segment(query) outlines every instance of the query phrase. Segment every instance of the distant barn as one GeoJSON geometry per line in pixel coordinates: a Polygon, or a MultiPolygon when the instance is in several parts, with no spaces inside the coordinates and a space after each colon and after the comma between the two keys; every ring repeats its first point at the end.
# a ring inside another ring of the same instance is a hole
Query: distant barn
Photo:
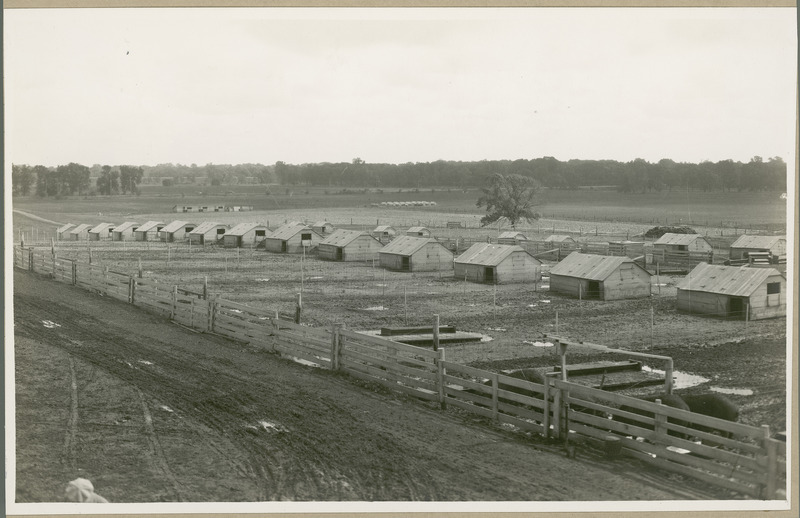
{"type": "Polygon", "coordinates": [[[88,230],[88,239],[92,241],[108,240],[111,239],[111,234],[115,226],[114,224],[110,223],[101,223],[88,230]]]}
{"type": "Polygon", "coordinates": [[[652,244],[655,251],[666,251],[667,253],[682,252],[712,252],[713,248],[704,237],[698,234],[666,233],[652,244]]]}
{"type": "Polygon", "coordinates": [[[137,224],[136,222],[128,221],[117,226],[112,230],[111,237],[112,241],[118,241],[129,240],[133,238],[133,234],[136,228],[137,224]]]}
{"type": "Polygon", "coordinates": [[[188,234],[189,243],[192,244],[204,245],[209,244],[215,244],[222,239],[226,231],[229,227],[228,226],[218,222],[203,222],[191,231],[188,234]]]}
{"type": "Polygon", "coordinates": [[[454,274],[456,279],[464,279],[475,282],[499,284],[531,282],[541,279],[541,262],[518,245],[512,245],[481,243],[475,243],[468,249],[454,260],[454,274]]]}
{"type": "Polygon", "coordinates": [[[383,243],[390,241],[395,237],[397,233],[396,229],[390,226],[386,225],[380,225],[375,228],[371,233],[373,237],[374,237],[383,243]]]}
{"type": "Polygon", "coordinates": [[[752,268],[745,266],[723,266],[700,263],[682,280],[677,285],[677,306],[679,310],[730,318],[755,320],[782,316],[786,316],[786,278],[773,268],[752,268]]]}
{"type": "Polygon", "coordinates": [[[72,229],[76,227],[76,225],[71,223],[67,223],[56,230],[56,235],[58,240],[66,240],[70,238],[69,233],[72,229]]]}
{"type": "Polygon", "coordinates": [[[323,221],[318,221],[312,224],[311,227],[316,233],[322,236],[326,235],[331,234],[336,230],[333,224],[327,221],[321,220],[323,221]]]}
{"type": "Polygon", "coordinates": [[[628,257],[617,257],[586,254],[573,252],[550,269],[550,290],[577,297],[588,299],[613,300],[646,297],[650,296],[651,274],[628,257]]]}
{"type": "Polygon", "coordinates": [[[730,260],[741,260],[748,259],[750,253],[767,253],[771,256],[781,256],[786,254],[786,238],[783,236],[763,236],[741,235],[734,243],[730,245],[730,260]]]}
{"type": "Polygon", "coordinates": [[[404,271],[429,271],[448,270],[453,267],[453,253],[433,238],[427,238],[407,236],[400,236],[384,247],[379,253],[380,266],[393,270],[404,271]]]}
{"type": "Polygon", "coordinates": [[[158,221],[147,221],[135,229],[134,234],[134,239],[137,241],[154,241],[159,239],[161,230],[165,227],[164,222],[158,221]]]}
{"type": "Polygon", "coordinates": [[[498,236],[497,241],[498,244],[513,245],[519,244],[522,241],[527,241],[527,237],[520,232],[514,231],[504,231],[498,236]]]}
{"type": "Polygon", "coordinates": [[[304,251],[309,251],[315,248],[322,239],[320,235],[315,232],[308,226],[301,223],[291,222],[278,228],[264,239],[265,249],[270,252],[287,253],[300,253],[304,251]]]}
{"type": "Polygon", "coordinates": [[[159,234],[162,241],[167,242],[175,242],[187,240],[190,232],[191,232],[196,228],[195,224],[180,220],[176,220],[163,227],[159,234]]]}
{"type": "Polygon", "coordinates": [[[431,232],[428,228],[421,226],[414,226],[416,227],[411,227],[406,230],[406,235],[416,237],[431,237],[431,232]]]}
{"type": "Polygon", "coordinates": [[[223,235],[223,243],[225,247],[254,247],[261,243],[270,233],[266,225],[253,222],[244,222],[235,226],[223,235]]]}
{"type": "Polygon", "coordinates": [[[80,224],[74,228],[69,231],[70,240],[77,241],[84,240],[88,239],[88,232],[92,227],[92,225],[86,224],[80,224]]]}
{"type": "Polygon", "coordinates": [[[376,239],[365,232],[341,229],[339,229],[319,243],[318,252],[319,258],[337,261],[350,261],[371,260],[376,258],[379,251],[383,248],[383,244],[376,239]]]}

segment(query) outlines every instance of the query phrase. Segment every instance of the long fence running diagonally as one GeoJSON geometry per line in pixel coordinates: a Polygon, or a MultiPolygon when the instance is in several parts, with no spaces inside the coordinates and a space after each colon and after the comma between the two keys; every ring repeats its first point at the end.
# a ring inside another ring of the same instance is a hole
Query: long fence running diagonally
{"type": "Polygon", "coordinates": [[[427,349],[349,330],[344,323],[333,323],[326,329],[295,323],[290,315],[237,303],[164,283],[114,271],[106,267],[56,257],[48,248],[13,247],[14,267],[38,273],[158,313],[181,325],[264,348],[305,363],[341,372],[445,407],[450,406],[553,439],[567,441],[576,436],[604,445],[611,439],[620,443],[624,454],[661,468],[757,499],[785,499],[787,478],[786,443],[772,438],[768,426],[757,427],[731,422],[546,376],[538,383],[447,361],[444,348],[427,349]]]}

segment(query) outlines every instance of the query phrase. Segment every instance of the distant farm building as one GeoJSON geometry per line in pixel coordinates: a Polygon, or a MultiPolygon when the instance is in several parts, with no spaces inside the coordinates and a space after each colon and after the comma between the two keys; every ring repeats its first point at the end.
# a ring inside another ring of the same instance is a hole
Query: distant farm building
{"type": "Polygon", "coordinates": [[[148,221],[134,229],[134,241],[154,241],[160,238],[159,234],[165,226],[164,222],[158,221],[148,221]]]}
{"type": "Polygon", "coordinates": [[[223,239],[223,243],[225,247],[255,247],[265,239],[270,233],[268,228],[263,224],[251,222],[245,222],[237,225],[224,234],[223,239]]]}
{"type": "Polygon", "coordinates": [[[755,320],[782,316],[786,316],[786,278],[773,268],[752,268],[745,266],[723,266],[700,263],[682,280],[677,285],[677,308],[680,310],[723,317],[755,320]]]}
{"type": "Polygon", "coordinates": [[[433,238],[427,238],[407,236],[400,236],[384,247],[379,253],[380,266],[393,270],[404,271],[429,271],[448,270],[453,267],[453,253],[433,238]]]}
{"type": "Polygon", "coordinates": [[[374,237],[383,243],[393,240],[397,233],[396,229],[390,226],[386,225],[382,225],[376,227],[371,233],[373,237],[374,237]]]}
{"type": "Polygon", "coordinates": [[[593,255],[573,252],[550,269],[550,290],[585,299],[613,300],[649,297],[651,286],[649,272],[634,262],[631,258],[593,255]]]}
{"type": "Polygon", "coordinates": [[[520,232],[514,231],[504,231],[498,236],[497,240],[498,244],[515,245],[522,241],[527,241],[527,237],[520,232]]]}
{"type": "Polygon", "coordinates": [[[65,240],[69,239],[69,233],[72,229],[76,227],[76,225],[71,223],[67,223],[56,230],[56,235],[58,240],[65,240]]]}
{"type": "Polygon", "coordinates": [[[111,239],[111,234],[115,226],[114,224],[108,223],[101,223],[88,230],[88,239],[92,241],[108,240],[111,239]]]}
{"type": "Polygon", "coordinates": [[[200,205],[186,206],[174,205],[172,211],[177,213],[198,212],[228,212],[251,211],[253,210],[253,206],[236,206],[214,205],[200,205]]]}
{"type": "Polygon", "coordinates": [[[645,254],[644,242],[627,241],[613,241],[608,243],[609,255],[624,256],[635,258],[643,257],[645,254]]]}
{"type": "Polygon", "coordinates": [[[318,252],[319,258],[337,261],[363,261],[372,260],[376,258],[379,251],[383,248],[383,244],[376,239],[365,232],[341,229],[339,229],[319,243],[318,252]]]}
{"type": "Polygon", "coordinates": [[[70,239],[75,241],[84,240],[88,239],[88,232],[92,227],[92,225],[86,224],[81,224],[69,231],[70,239]]]}
{"type": "Polygon", "coordinates": [[[760,236],[742,235],[730,247],[730,260],[743,260],[749,258],[750,253],[767,253],[771,256],[781,256],[786,254],[786,238],[782,236],[760,236]]]}
{"type": "Polygon", "coordinates": [[[305,224],[293,222],[280,227],[264,239],[265,249],[270,252],[287,253],[300,253],[304,251],[309,251],[317,246],[322,237],[305,224]]]}
{"type": "Polygon", "coordinates": [[[111,233],[111,237],[112,241],[118,241],[129,240],[133,239],[133,234],[136,228],[137,224],[136,222],[127,221],[115,227],[111,233]]]}
{"type": "Polygon", "coordinates": [[[184,221],[176,220],[163,227],[159,234],[162,241],[167,242],[175,242],[187,240],[190,232],[191,232],[196,228],[195,224],[184,221]]]}
{"type": "Polygon", "coordinates": [[[315,232],[322,236],[334,233],[335,229],[334,225],[329,222],[322,220],[324,221],[318,221],[312,224],[311,227],[315,232]]]}
{"type": "Polygon", "coordinates": [[[532,282],[541,279],[541,262],[518,245],[512,245],[481,243],[475,243],[468,249],[454,260],[454,274],[456,279],[464,279],[475,282],[498,284],[532,282]]]}
{"type": "Polygon", "coordinates": [[[576,242],[571,236],[567,235],[551,235],[544,239],[544,243],[550,243],[555,244],[559,246],[572,246],[573,248],[577,246],[576,242]]]}
{"type": "Polygon", "coordinates": [[[666,233],[653,243],[654,250],[663,250],[668,253],[681,252],[712,252],[713,248],[704,237],[698,234],[688,234],[666,233]]]}
{"type": "Polygon", "coordinates": [[[173,206],[173,212],[180,213],[193,212],[197,212],[199,211],[199,207],[195,206],[182,206],[177,205],[173,206]]]}
{"type": "Polygon", "coordinates": [[[406,230],[406,235],[416,237],[431,237],[431,231],[425,227],[420,226],[410,227],[410,228],[406,230]]]}
{"type": "Polygon", "coordinates": [[[222,239],[226,231],[229,227],[228,226],[218,222],[203,222],[190,232],[188,234],[189,243],[202,245],[211,244],[215,244],[222,239]]]}

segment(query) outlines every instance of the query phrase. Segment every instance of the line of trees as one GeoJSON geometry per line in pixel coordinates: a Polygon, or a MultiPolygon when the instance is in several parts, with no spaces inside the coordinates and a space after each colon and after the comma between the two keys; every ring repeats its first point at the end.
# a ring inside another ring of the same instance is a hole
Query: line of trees
{"type": "Polygon", "coordinates": [[[757,155],[746,163],[730,160],[714,162],[686,163],[665,159],[652,163],[642,159],[625,162],[610,160],[576,160],[560,161],[552,157],[511,160],[409,162],[402,164],[368,163],[358,157],[349,162],[329,163],[290,164],[280,161],[273,165],[253,164],[209,164],[203,165],[160,164],[156,166],[85,166],[75,163],[55,167],[12,165],[12,185],[14,195],[29,195],[34,188],[36,196],[56,196],[92,193],[109,194],[138,193],[138,186],[145,177],[164,178],[163,184],[192,183],[201,179],[211,185],[242,183],[271,183],[276,181],[284,185],[295,185],[364,188],[396,187],[403,188],[417,188],[443,186],[481,188],[492,175],[517,175],[535,180],[544,187],[558,189],[575,189],[579,187],[613,187],[621,192],[634,193],[676,190],[727,191],[786,191],[787,165],[780,156],[764,160],[757,155]],[[91,186],[91,178],[96,178],[95,186],[91,186]]]}

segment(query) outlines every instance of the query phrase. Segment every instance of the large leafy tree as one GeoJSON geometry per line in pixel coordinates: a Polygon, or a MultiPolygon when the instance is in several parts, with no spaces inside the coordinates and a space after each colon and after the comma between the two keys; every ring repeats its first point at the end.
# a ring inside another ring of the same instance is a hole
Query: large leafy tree
{"type": "Polygon", "coordinates": [[[12,193],[26,196],[30,194],[31,188],[35,181],[35,174],[33,170],[30,166],[26,165],[12,164],[12,193]]]}
{"type": "Polygon", "coordinates": [[[540,184],[532,178],[515,174],[504,175],[497,173],[490,177],[489,185],[481,189],[482,194],[477,201],[477,207],[486,207],[487,214],[481,218],[481,225],[486,226],[505,218],[513,228],[523,219],[529,222],[539,219],[540,215],[534,211],[535,198],[541,188],[540,184]]]}
{"type": "Polygon", "coordinates": [[[138,166],[121,165],[119,168],[120,179],[119,177],[120,189],[123,194],[128,193],[133,194],[138,191],[137,186],[141,182],[143,175],[143,168],[138,166]]]}
{"type": "Polygon", "coordinates": [[[119,171],[108,165],[103,165],[101,171],[101,175],[97,180],[96,184],[99,192],[106,195],[117,194],[119,193],[119,178],[120,174],[119,171]]]}

